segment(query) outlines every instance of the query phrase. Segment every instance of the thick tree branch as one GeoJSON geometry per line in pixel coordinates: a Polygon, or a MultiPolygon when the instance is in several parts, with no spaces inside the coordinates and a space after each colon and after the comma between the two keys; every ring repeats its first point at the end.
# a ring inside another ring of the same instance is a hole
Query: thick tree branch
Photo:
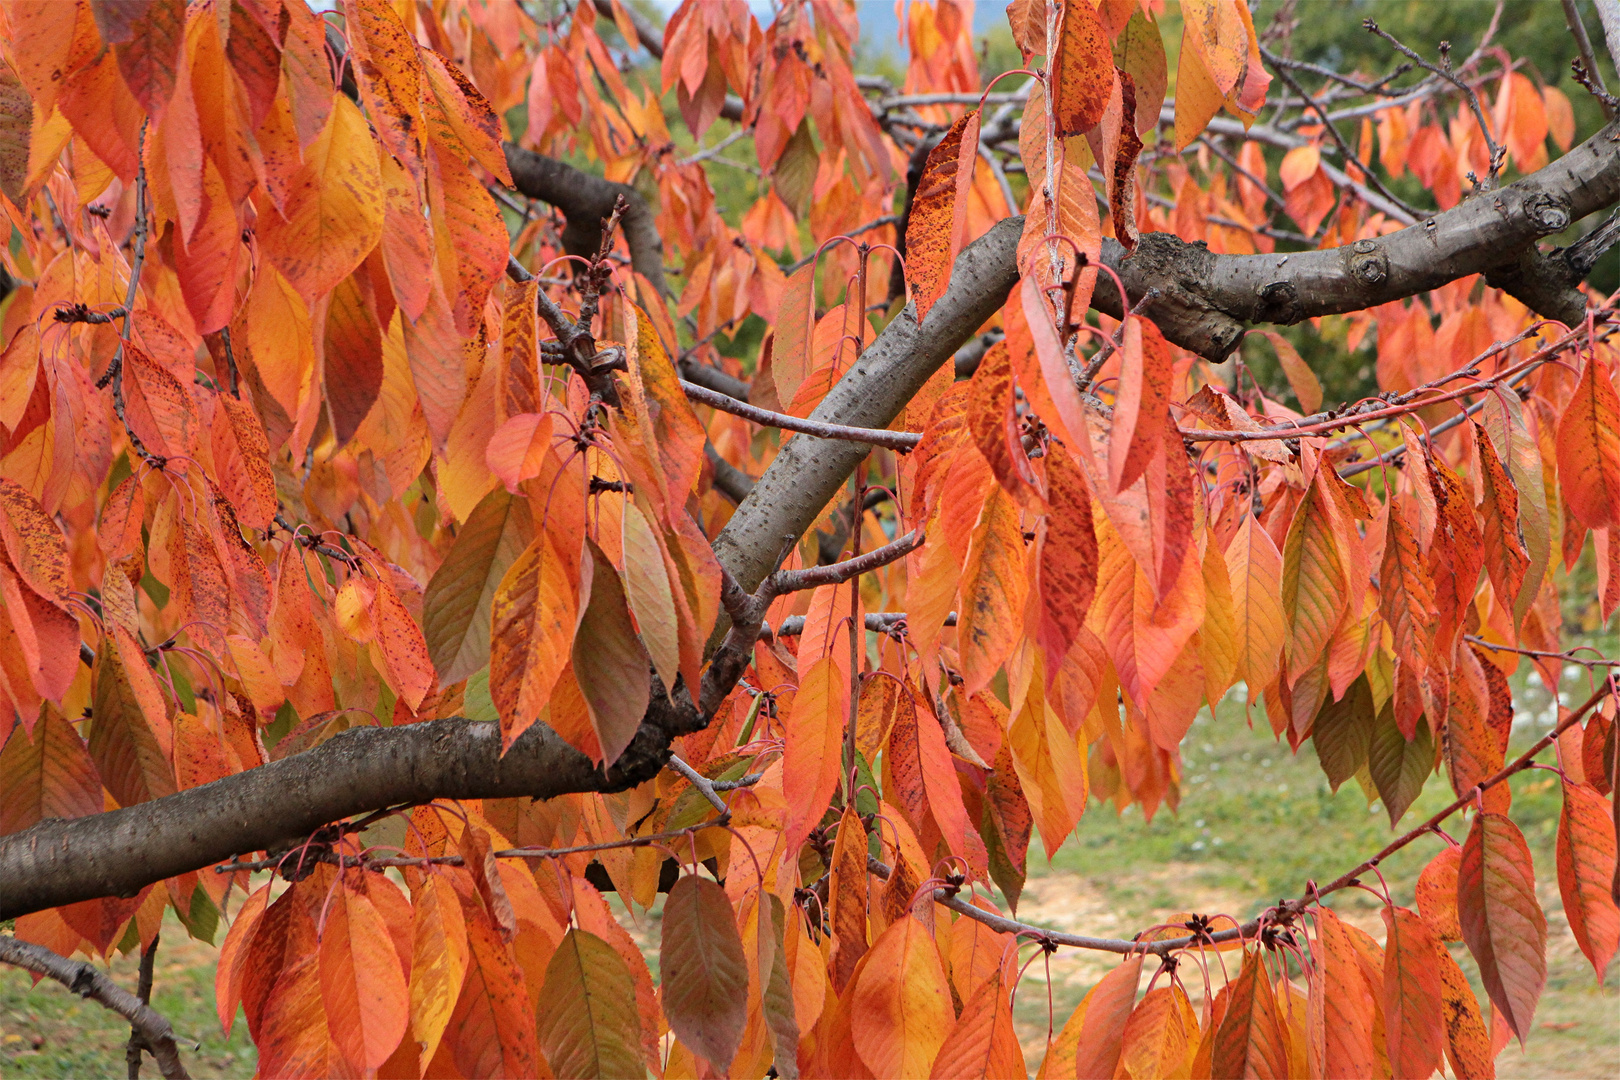
{"type": "Polygon", "coordinates": [[[446,799],[522,796],[549,798],[562,793],[623,790],[647,780],[664,766],[672,737],[700,728],[704,721],[688,701],[682,709],[661,694],[622,757],[605,773],[541,722],[528,729],[503,756],[498,725],[455,718],[392,728],[354,728],[311,750],[172,796],[74,820],[50,819],[0,839],[0,919],[108,894],[133,897],[145,885],[252,851],[278,849],[329,823],[380,808],[446,799]]]}
{"type": "Polygon", "coordinates": [[[189,1075],[181,1062],[170,1022],[137,997],[120,987],[91,963],[65,958],[45,947],[0,934],[0,961],[55,980],[80,996],[91,999],[126,1018],[155,1058],[164,1076],[173,1080],[185,1080],[189,1075]]]}
{"type": "MultiPolygon", "coordinates": [[[[928,379],[1003,303],[1017,277],[1015,250],[1024,219],[1017,217],[998,223],[984,236],[963,250],[956,262],[950,286],[919,327],[910,305],[880,334],[810,416],[812,421],[867,428],[885,428],[928,379]]],[[[787,442],[716,540],[715,552],[750,593],[774,569],[784,536],[800,537],[837,492],[855,465],[871,451],[865,444],[798,435],[787,442]]]]}
{"type": "Polygon", "coordinates": [[[663,243],[656,229],[655,214],[636,188],[589,174],[572,166],[506,142],[504,149],[514,185],[523,195],[549,203],[561,210],[568,222],[561,237],[566,253],[590,259],[597,253],[601,242],[602,222],[612,215],[616,199],[622,195],[628,205],[620,221],[631,254],[632,266],[662,294],[669,294],[663,271],[663,243]]]}

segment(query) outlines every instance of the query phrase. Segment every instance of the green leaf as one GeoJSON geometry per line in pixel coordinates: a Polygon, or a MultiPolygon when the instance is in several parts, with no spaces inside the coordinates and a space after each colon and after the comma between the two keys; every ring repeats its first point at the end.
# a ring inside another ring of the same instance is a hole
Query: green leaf
{"type": "Polygon", "coordinates": [[[506,571],[533,538],[533,526],[527,499],[515,498],[499,485],[480,501],[460,530],[446,558],[427,585],[423,600],[423,629],[431,658],[443,686],[465,679],[489,662],[491,611],[494,593],[506,571]]]}
{"type": "Polygon", "coordinates": [[[641,1037],[634,980],[623,959],[599,936],[574,928],[564,937],[549,963],[537,1013],[537,1037],[555,1076],[583,1078],[643,1077],[646,1069],[640,1054],[641,1037]]]}
{"type": "Polygon", "coordinates": [[[718,1070],[727,1070],[741,1040],[747,1017],[748,972],[744,952],[729,898],[722,886],[706,878],[691,875],[680,878],[669,892],[663,915],[660,960],[663,1007],[672,1029],[679,1038],[718,1070]]]}
{"type": "Polygon", "coordinates": [[[1392,828],[1401,818],[1420,792],[1435,763],[1435,750],[1433,737],[1427,719],[1420,719],[1415,736],[1411,741],[1406,740],[1395,719],[1392,697],[1378,713],[1371,737],[1367,762],[1371,776],[1388,812],[1392,828]]]}
{"type": "Polygon", "coordinates": [[[1367,762],[1377,717],[1371,687],[1364,673],[1346,691],[1344,697],[1337,701],[1327,700],[1313,722],[1313,742],[1322,768],[1335,792],[1367,762]]]}

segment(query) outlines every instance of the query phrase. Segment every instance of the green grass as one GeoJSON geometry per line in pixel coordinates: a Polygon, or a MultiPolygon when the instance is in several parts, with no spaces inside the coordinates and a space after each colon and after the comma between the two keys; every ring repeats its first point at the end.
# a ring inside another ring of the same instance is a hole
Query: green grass
{"type": "MultiPolygon", "coordinates": [[[[1119,814],[1095,801],[1070,840],[1049,863],[1033,850],[1029,882],[1018,914],[1027,920],[1087,934],[1127,937],[1177,911],[1224,912],[1243,920],[1282,897],[1297,896],[1308,879],[1326,883],[1453,798],[1442,776],[1434,776],[1396,831],[1353,781],[1331,794],[1308,742],[1297,757],[1272,738],[1261,716],[1251,732],[1238,705],[1224,705],[1219,721],[1201,717],[1187,739],[1180,811],[1162,810],[1146,823],[1136,807],[1119,814]]],[[[1558,903],[1552,848],[1560,798],[1555,775],[1533,770],[1513,778],[1513,815],[1534,852],[1539,893],[1549,913],[1548,981],[1527,1051],[1510,1046],[1499,1059],[1499,1076],[1620,1076],[1620,997],[1613,988],[1597,988],[1590,966],[1575,948],[1558,903]]],[[[124,1076],[123,1044],[129,1032],[104,1010],[47,981],[32,989],[26,973],[6,968],[0,971],[0,1077],[124,1076]]],[[[154,1003],[189,1041],[182,1051],[195,1076],[251,1076],[256,1058],[240,1020],[229,1040],[222,1038],[214,1013],[212,948],[188,940],[171,917],[159,955],[154,1003]]],[[[1058,1026],[1113,960],[1109,955],[1062,950],[1050,959],[1052,1009],[1058,1026]]],[[[1015,1015],[1032,1067],[1038,1062],[1048,1023],[1046,965],[1037,959],[1020,988],[1015,1015]]],[[[1397,903],[1411,905],[1416,875],[1441,842],[1429,836],[1389,859],[1381,869],[1397,903]]],[[[1331,899],[1342,915],[1382,938],[1379,903],[1365,891],[1346,890],[1331,899]]],[[[632,932],[649,953],[657,949],[657,910],[641,914],[632,932]]],[[[126,987],[135,984],[135,957],[118,957],[112,973],[126,987]]],[[[1520,731],[1515,737],[1515,754],[1545,728],[1520,731]]],[[[1182,970],[1195,993],[1202,987],[1189,965],[1182,970]]],[[[1466,971],[1474,966],[1460,945],[1455,948],[1466,971]]]]}
{"type": "MultiPolygon", "coordinates": [[[[7,1078],[93,1078],[126,1076],[125,1046],[130,1031],[117,1015],[93,1001],[84,1000],[48,978],[31,987],[29,974],[10,967],[0,969],[0,1076],[7,1078]]],[[[213,984],[217,949],[189,939],[171,912],[166,920],[158,949],[152,1005],[169,1020],[179,1041],[182,1059],[194,1077],[229,1078],[253,1076],[257,1057],[240,1015],[229,1039],[223,1036],[215,1011],[213,984]]],[[[139,957],[134,953],[113,958],[110,975],[122,986],[134,990],[139,957]]],[[[155,1061],[146,1057],[143,1076],[159,1076],[155,1061]]]]}
{"type": "MultiPolygon", "coordinates": [[[[1240,706],[1225,705],[1218,722],[1202,715],[1187,737],[1180,812],[1162,810],[1148,823],[1135,806],[1122,814],[1094,801],[1072,837],[1049,863],[1032,851],[1029,881],[1019,917],[1070,931],[1127,938],[1176,912],[1225,913],[1243,921],[1281,898],[1299,896],[1308,879],[1325,884],[1455,798],[1442,775],[1431,775],[1421,795],[1394,830],[1380,803],[1370,803],[1354,780],[1331,793],[1308,741],[1297,756],[1275,741],[1257,709],[1255,731],[1247,729],[1240,706]]],[[[1526,1051],[1511,1046],[1499,1057],[1499,1076],[1620,1076],[1620,993],[1597,987],[1592,969],[1573,942],[1559,904],[1553,849],[1561,797],[1556,775],[1534,769],[1512,778],[1514,820],[1524,832],[1535,861],[1538,891],[1549,916],[1548,981],[1526,1051]]],[[[1051,1013],[1060,1027],[1085,992],[1115,962],[1112,956],[1064,950],[1052,957],[1051,1013]]],[[[1021,988],[1014,1015],[1031,1064],[1039,1060],[1049,1021],[1048,993],[1038,960],[1021,988]]],[[[1444,841],[1427,836],[1392,856],[1379,868],[1396,903],[1411,906],[1416,876],[1444,841]]],[[[1364,890],[1344,890],[1329,901],[1340,914],[1382,939],[1381,902],[1364,890]]],[[[1518,754],[1546,728],[1516,732],[1510,754],[1518,754]]],[[[1196,970],[1184,965],[1182,975],[1195,998],[1203,988],[1196,970]]],[[[1473,964],[1461,946],[1453,948],[1471,977],[1473,964]]],[[[1453,820],[1453,835],[1460,841],[1467,823],[1453,820]]]]}

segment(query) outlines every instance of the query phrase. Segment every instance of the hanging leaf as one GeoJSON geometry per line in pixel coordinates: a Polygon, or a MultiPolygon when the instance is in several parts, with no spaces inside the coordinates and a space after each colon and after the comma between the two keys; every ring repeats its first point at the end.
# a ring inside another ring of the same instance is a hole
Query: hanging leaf
{"type": "Polygon", "coordinates": [[[1437,951],[1443,948],[1420,915],[1405,908],[1386,907],[1383,912],[1387,932],[1383,972],[1383,1000],[1389,1061],[1397,1076],[1429,1076],[1439,1067],[1443,1045],[1442,986],[1437,966],[1437,951]]]}
{"type": "Polygon", "coordinates": [[[389,1059],[409,1027],[409,1000],[406,981],[383,919],[364,892],[353,889],[345,879],[332,893],[321,932],[319,963],[321,1002],[334,1043],[351,1065],[358,1070],[376,1069],[389,1059]]]}
{"type": "Polygon", "coordinates": [[[534,531],[528,503],[497,487],[484,497],[457,533],[452,547],[428,583],[423,599],[423,630],[429,653],[442,686],[457,683],[488,663],[491,645],[490,626],[495,593],[507,570],[532,540],[534,531]]]}
{"type": "Polygon", "coordinates": [[[597,544],[587,541],[588,555],[595,565],[590,575],[590,592],[573,639],[572,658],[574,674],[587,703],[605,768],[613,765],[636,734],[650,698],[650,662],[632,624],[622,583],[616,570],[597,544]]]}
{"type": "Polygon", "coordinates": [[[506,571],[492,598],[491,617],[490,695],[501,718],[503,750],[540,716],[567,662],[576,620],[576,592],[561,555],[548,532],[540,533],[506,571]]]}
{"type": "Polygon", "coordinates": [[[634,1005],[635,989],[628,967],[611,946],[592,933],[572,928],[559,944],[547,968],[542,998],[548,1005],[537,1016],[539,1044],[555,1076],[604,1078],[642,1076],[644,1068],[640,1053],[641,1029],[634,1005]]]}
{"type": "Polygon", "coordinates": [[[1226,1009],[1214,1033],[1212,1075],[1227,1077],[1282,1077],[1288,1075],[1288,1051],[1282,1018],[1260,950],[1245,950],[1239,975],[1226,990],[1226,1009]]]}
{"type": "Polygon", "coordinates": [[[711,1063],[730,1063],[742,1038],[747,1015],[748,969],[731,904],[724,889],[713,881],[694,875],[685,875],[671,888],[664,909],[660,955],[663,1008],[675,1035],[711,1063]]]}
{"type": "Polygon", "coordinates": [[[1546,921],[1535,893],[1534,874],[1529,850],[1518,828],[1501,814],[1485,813],[1478,814],[1463,845],[1458,876],[1458,906],[1463,938],[1479,966],[1481,979],[1494,1005],[1523,1044],[1529,1032],[1534,1011],[1546,979],[1546,921]]]}
{"type": "Polygon", "coordinates": [[[1110,46],[1097,17],[1095,8],[1088,4],[1064,4],[1058,30],[1059,38],[1051,59],[1053,94],[1053,111],[1056,133],[1059,138],[1080,135],[1097,124],[1106,109],[1112,80],[1113,63],[1110,46]]]}
{"type": "Polygon", "coordinates": [[[896,921],[873,944],[851,989],[851,1036],[855,1050],[875,1076],[903,1078],[926,1077],[953,1024],[952,1006],[945,974],[932,936],[917,918],[908,915],[896,921]]]}
{"type": "Polygon", "coordinates": [[[787,744],[783,758],[783,792],[788,801],[788,814],[784,830],[784,847],[795,851],[820,821],[829,804],[840,773],[843,727],[848,711],[848,683],[831,656],[823,656],[815,660],[800,677],[787,727],[787,744]]]}
{"type": "Polygon", "coordinates": [[[1565,914],[1578,945],[1592,964],[1600,984],[1620,942],[1620,913],[1610,891],[1615,876],[1616,842],[1610,807],[1587,785],[1572,784],[1565,778],[1556,844],[1557,874],[1565,914]]]}
{"type": "Polygon", "coordinates": [[[1557,426],[1557,461],[1565,503],[1571,516],[1588,528],[1597,529],[1620,524],[1620,398],[1614,389],[1612,373],[1598,354],[1593,353],[1584,367],[1579,382],[1557,426]]]}

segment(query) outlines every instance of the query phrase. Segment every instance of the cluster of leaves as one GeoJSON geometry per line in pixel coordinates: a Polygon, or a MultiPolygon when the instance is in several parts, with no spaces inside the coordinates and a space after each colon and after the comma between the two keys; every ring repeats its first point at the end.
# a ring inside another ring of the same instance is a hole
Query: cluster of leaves
{"type": "MultiPolygon", "coordinates": [[[[964,6],[911,4],[902,119],[871,106],[850,63],[859,23],[851,0],[791,0],[763,31],[745,4],[687,0],[663,34],[661,80],[633,86],[609,42],[639,43],[638,19],[618,3],[579,3],[540,23],[523,6],[351,0],[324,16],[297,0],[7,5],[0,40],[0,170],[16,289],[0,316],[0,834],[160,799],[314,747],[344,730],[464,715],[498,722],[503,751],[540,723],[598,764],[619,762],[652,702],[708,691],[724,611],[748,611],[714,544],[734,510],[710,459],[758,474],[783,445],[739,416],[690,406],[680,372],[712,363],[767,411],[808,418],[910,294],[919,320],[947,293],[955,256],[999,219],[1025,211],[1016,288],[972,377],[932,376],[885,435],[914,451],[874,454],[819,531],[851,559],[819,572],[815,529],[756,593],[767,631],[667,771],[625,792],[428,805],[270,853],[289,885],[208,870],[17,919],[16,935],[66,954],[149,946],[168,907],[204,938],[242,890],[217,975],[222,1023],[243,1009],[265,1075],[1026,1075],[1010,1016],[1023,942],[1058,943],[959,890],[992,881],[1015,908],[1033,835],[1055,851],[1095,799],[1154,812],[1180,798],[1180,745],[1196,712],[1241,682],[1277,737],[1313,745],[1333,785],[1357,778],[1398,820],[1437,768],[1476,815],[1422,876],[1418,913],[1389,904],[1383,946],[1308,898],[1238,932],[1204,916],[1103,947],[1129,954],[1052,1038],[1041,1075],[1430,1075],[1486,1075],[1506,1038],[1527,1035],[1544,976],[1545,926],[1524,841],[1508,817],[1509,677],[1528,655],[1555,689],[1564,663],[1557,583],[1594,534],[1605,619],[1620,602],[1620,413],[1613,348],[1591,327],[1559,330],[1473,277],[1348,319],[1353,349],[1376,330],[1381,402],[1321,415],[1321,387],[1286,338],[1269,334],[1305,415],[1169,343],[1142,314],[1087,317],[1107,235],[1129,250],[1153,230],[1238,253],[1366,241],[1401,226],[1366,196],[1372,158],[1455,204],[1463,177],[1537,168],[1574,138],[1568,100],[1504,69],[1491,114],[1505,157],[1465,103],[1442,115],[1436,88],[1362,114],[1358,162],[1329,162],[1329,126],[1296,125],[1276,173],[1257,139],[1225,161],[1150,146],[1171,81],[1154,0],[1013,1],[1007,15],[1032,78],[988,117],[964,6]],[[514,200],[503,138],[523,105],[527,149],[594,161],[608,178],[657,189],[657,230],[683,269],[675,298],[608,249],[572,281],[545,275],[565,263],[563,222],[514,200]],[[695,139],[728,114],[754,143],[761,194],[733,229],[718,212],[702,154],[679,160],[664,117],[669,91],[695,139]],[[659,982],[603,897],[647,907],[666,889],[659,982]],[[713,339],[754,316],[774,328],[756,363],[720,357],[713,339]],[[1200,970],[1229,949],[1238,973],[1195,1010],[1176,958],[1200,970]],[[925,160],[908,209],[902,281],[893,211],[910,159],[925,160]],[[1466,941],[1490,1000],[1487,1020],[1444,941],[1466,941]],[[1166,959],[1138,999],[1144,952],[1166,959]]],[[[1613,705],[1563,724],[1559,882],[1572,930],[1600,976],[1616,949],[1613,705]]],[[[1182,0],[1173,150],[1190,148],[1216,118],[1252,125],[1270,84],[1247,4],[1182,0]]]]}

